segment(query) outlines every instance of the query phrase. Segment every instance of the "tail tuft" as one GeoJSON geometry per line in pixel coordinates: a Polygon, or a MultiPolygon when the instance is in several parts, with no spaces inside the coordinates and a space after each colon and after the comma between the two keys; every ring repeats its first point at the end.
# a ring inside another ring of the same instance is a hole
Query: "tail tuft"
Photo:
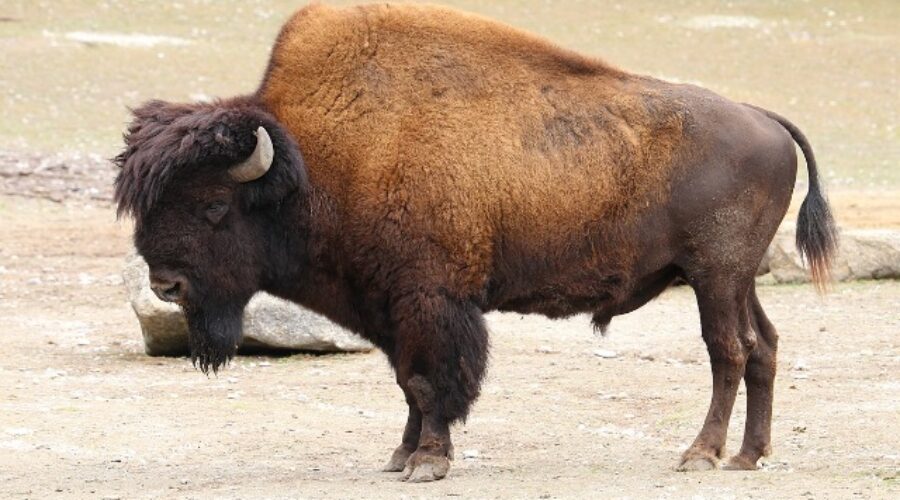
{"type": "Polygon", "coordinates": [[[796,244],[802,259],[809,265],[813,282],[819,292],[824,293],[830,280],[830,269],[837,247],[838,241],[836,227],[828,204],[817,183],[810,183],[809,191],[800,208],[798,218],[796,234],[796,244]]]}

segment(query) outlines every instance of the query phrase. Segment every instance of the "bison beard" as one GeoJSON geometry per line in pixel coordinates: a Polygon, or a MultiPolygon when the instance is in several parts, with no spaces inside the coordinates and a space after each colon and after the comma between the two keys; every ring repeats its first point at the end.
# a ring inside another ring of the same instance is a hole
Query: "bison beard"
{"type": "Polygon", "coordinates": [[[189,343],[192,363],[204,373],[208,375],[210,368],[215,373],[235,355],[242,336],[243,305],[236,304],[214,306],[209,305],[197,306],[188,305],[184,307],[184,312],[189,328],[189,343]]]}

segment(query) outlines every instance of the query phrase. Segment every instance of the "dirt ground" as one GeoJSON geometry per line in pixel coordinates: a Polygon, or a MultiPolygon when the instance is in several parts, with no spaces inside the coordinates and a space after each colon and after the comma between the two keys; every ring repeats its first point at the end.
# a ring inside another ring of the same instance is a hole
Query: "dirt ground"
{"type": "MultiPolygon", "coordinates": [[[[605,497],[702,498],[886,498],[900,494],[900,344],[900,282],[844,283],[823,299],[807,286],[762,287],[760,297],[782,335],[774,427],[775,452],[758,472],[676,473],[673,466],[700,426],[710,395],[710,376],[693,297],[687,287],[672,290],[636,313],[614,320],[609,338],[596,339],[585,316],[557,322],[512,314],[488,316],[493,345],[489,379],[467,425],[455,428],[457,458],[446,481],[425,485],[406,484],[378,470],[400,438],[406,408],[382,354],[241,357],[217,377],[203,377],[185,358],[150,358],[143,354],[138,325],[127,303],[119,273],[129,245],[130,223],[117,221],[108,205],[2,196],[0,204],[0,498],[92,497],[123,498],[170,496],[192,498],[360,497],[569,498],[605,497]],[[612,359],[594,355],[598,349],[616,352],[612,359]]],[[[739,448],[744,414],[740,399],[732,423],[729,450],[739,448]]]]}

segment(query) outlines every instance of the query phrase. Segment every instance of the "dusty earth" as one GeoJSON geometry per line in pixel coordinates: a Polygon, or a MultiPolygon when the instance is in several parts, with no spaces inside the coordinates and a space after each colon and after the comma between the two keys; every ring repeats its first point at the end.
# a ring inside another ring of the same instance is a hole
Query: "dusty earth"
{"type": "MultiPolygon", "coordinates": [[[[900,494],[900,344],[900,282],[843,283],[822,299],[808,286],[761,287],[760,297],[782,334],[774,430],[775,452],[758,472],[675,473],[676,460],[699,428],[709,399],[710,375],[693,298],[689,288],[674,289],[636,313],[614,320],[609,338],[596,339],[585,316],[554,322],[538,317],[489,314],[493,348],[489,376],[468,424],[455,428],[457,458],[447,480],[428,485],[399,483],[397,475],[377,471],[398,442],[405,417],[403,400],[381,353],[321,356],[241,357],[217,377],[204,377],[183,358],[150,358],[143,354],[138,325],[128,305],[119,274],[129,243],[130,222],[117,222],[108,202],[85,200],[55,201],[0,195],[0,488],[1,498],[185,496],[191,498],[353,497],[579,498],[594,497],[789,498],[886,498],[900,494]]],[[[738,449],[744,414],[741,398],[731,425],[730,450],[738,449]]]]}

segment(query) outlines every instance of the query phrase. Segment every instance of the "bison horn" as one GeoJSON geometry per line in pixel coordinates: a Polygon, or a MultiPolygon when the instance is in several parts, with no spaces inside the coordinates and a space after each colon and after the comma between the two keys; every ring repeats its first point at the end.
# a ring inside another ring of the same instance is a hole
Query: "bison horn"
{"type": "Polygon", "coordinates": [[[255,133],[257,137],[256,147],[249,157],[241,163],[230,168],[229,172],[232,178],[237,181],[243,183],[255,180],[263,176],[270,169],[274,155],[274,148],[270,137],[264,127],[260,126],[255,133]]]}

